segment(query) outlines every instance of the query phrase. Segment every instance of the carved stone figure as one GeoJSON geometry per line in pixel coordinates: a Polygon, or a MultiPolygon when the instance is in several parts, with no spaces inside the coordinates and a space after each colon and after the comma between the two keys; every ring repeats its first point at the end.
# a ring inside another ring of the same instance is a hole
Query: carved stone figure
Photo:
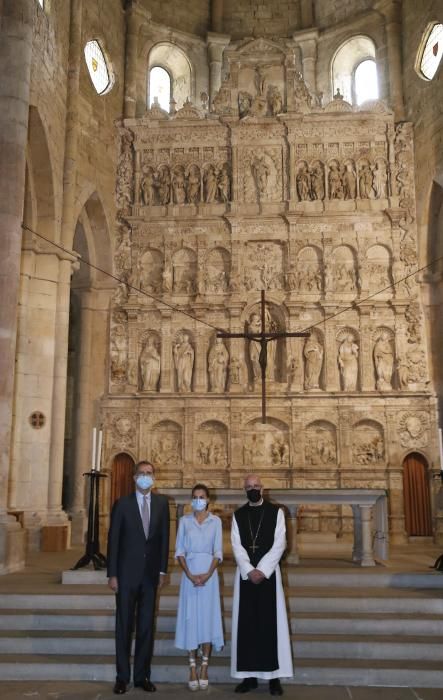
{"type": "Polygon", "coordinates": [[[252,170],[258,194],[259,198],[260,199],[267,194],[268,183],[268,179],[270,174],[269,167],[265,161],[263,156],[256,156],[252,163],[252,170]]]}
{"type": "Polygon", "coordinates": [[[267,100],[268,98],[268,111],[272,116],[276,116],[282,112],[283,106],[283,102],[281,94],[277,86],[271,84],[268,89],[267,100]]]}
{"type": "Polygon", "coordinates": [[[217,185],[219,196],[220,201],[225,203],[229,201],[230,197],[230,179],[228,170],[228,166],[225,164],[219,172],[218,177],[217,185]]]}
{"type": "Polygon", "coordinates": [[[190,167],[187,183],[187,202],[191,204],[197,204],[200,200],[200,171],[196,165],[190,167]]]}
{"type": "Polygon", "coordinates": [[[336,464],[336,445],[334,435],[329,429],[314,429],[310,428],[307,432],[305,443],[305,458],[307,463],[315,466],[336,464]]]}
{"type": "MultiPolygon", "coordinates": [[[[260,351],[261,349],[259,342],[255,341],[250,341],[249,346],[249,353],[252,369],[254,382],[259,381],[261,377],[261,368],[259,362],[260,351]]],[[[275,378],[275,362],[277,346],[277,341],[270,341],[267,346],[267,357],[266,378],[272,382],[275,378]]],[[[249,333],[256,334],[261,333],[261,317],[256,313],[252,313],[248,325],[249,333]]],[[[266,330],[274,333],[277,329],[277,326],[272,317],[267,307],[265,313],[266,330]]]]}
{"type": "Polygon", "coordinates": [[[344,195],[343,189],[343,185],[339,167],[338,163],[331,163],[328,177],[329,191],[329,197],[331,200],[338,199],[343,199],[344,195]]]}
{"type": "Polygon", "coordinates": [[[398,380],[399,388],[402,390],[408,390],[409,386],[409,368],[407,360],[404,356],[399,356],[396,361],[396,368],[398,380]]]}
{"type": "Polygon", "coordinates": [[[303,351],[303,353],[305,360],[305,369],[304,386],[307,390],[319,388],[319,383],[323,360],[323,348],[318,339],[313,333],[311,336],[306,339],[303,351]]]}
{"type": "Polygon", "coordinates": [[[359,183],[360,199],[371,199],[374,197],[373,182],[373,175],[369,164],[363,163],[360,169],[359,179],[359,183]]]}
{"type": "Polygon", "coordinates": [[[121,381],[126,378],[127,370],[127,338],[126,331],[123,325],[119,324],[111,328],[110,343],[111,371],[111,378],[116,381],[121,381]]]}
{"type": "Polygon", "coordinates": [[[205,183],[205,203],[212,203],[216,201],[217,195],[218,186],[216,173],[213,166],[209,166],[206,171],[204,179],[205,183]]]}
{"type": "Polygon", "coordinates": [[[146,391],[157,391],[159,378],[160,377],[161,361],[160,355],[155,345],[155,339],[151,334],[147,339],[139,358],[139,366],[142,385],[142,389],[146,391]]]}
{"type": "Polygon", "coordinates": [[[229,353],[221,338],[216,338],[214,344],[210,350],[208,357],[208,369],[210,381],[210,389],[214,392],[224,392],[226,387],[227,371],[229,360],[229,353]]]}
{"type": "Polygon", "coordinates": [[[162,275],[162,286],[164,292],[171,292],[173,287],[173,277],[172,270],[170,265],[165,265],[162,275]]]}
{"type": "Polygon", "coordinates": [[[152,167],[147,167],[144,172],[145,174],[140,183],[141,197],[143,204],[147,206],[155,204],[156,184],[155,176],[152,167]]]}
{"type": "Polygon", "coordinates": [[[366,427],[361,430],[357,430],[353,442],[352,449],[353,457],[356,463],[364,465],[369,464],[378,464],[383,462],[384,458],[384,445],[382,436],[374,431],[366,427]]]}
{"type": "Polygon", "coordinates": [[[378,199],[387,197],[387,177],[386,166],[384,162],[379,160],[376,165],[373,171],[373,188],[375,192],[375,197],[378,199]]]}
{"type": "Polygon", "coordinates": [[[129,282],[132,270],[131,255],[131,229],[125,220],[120,220],[120,241],[115,252],[114,260],[117,272],[121,280],[125,282],[129,282]]]}
{"type": "Polygon", "coordinates": [[[384,330],[374,345],[373,353],[376,375],[376,389],[381,390],[392,390],[392,376],[394,360],[394,355],[391,340],[389,334],[384,330]]]}
{"type": "Polygon", "coordinates": [[[277,436],[271,444],[271,454],[272,464],[275,466],[281,464],[289,464],[289,446],[282,436],[277,436]]]}
{"type": "Polygon", "coordinates": [[[359,350],[358,346],[354,341],[352,334],[347,334],[347,335],[340,345],[338,355],[338,361],[341,377],[343,391],[355,391],[357,387],[358,373],[358,358],[359,350]]]}
{"type": "Polygon", "coordinates": [[[191,392],[192,377],[194,364],[194,350],[189,340],[189,335],[186,333],[181,333],[178,338],[173,348],[174,360],[177,378],[177,387],[179,392],[191,392]]]}
{"type": "Polygon", "coordinates": [[[313,167],[310,175],[311,179],[311,196],[313,200],[323,201],[325,197],[324,174],[322,166],[319,163],[313,167]]]}
{"type": "Polygon", "coordinates": [[[241,375],[241,365],[237,356],[233,356],[230,363],[229,368],[229,375],[230,385],[240,385],[242,380],[241,375]]]}
{"type": "Polygon", "coordinates": [[[238,94],[238,99],[239,117],[242,118],[248,115],[250,112],[253,99],[251,94],[245,91],[240,91],[238,94]]]}
{"type": "Polygon", "coordinates": [[[352,163],[347,163],[345,167],[345,171],[343,175],[343,180],[344,200],[352,200],[356,198],[357,190],[357,180],[355,172],[352,163]]]}
{"type": "Polygon", "coordinates": [[[155,464],[164,466],[179,465],[181,462],[181,453],[180,436],[177,434],[165,432],[156,437],[153,442],[152,457],[155,464]]]}
{"type": "Polygon", "coordinates": [[[311,199],[310,186],[310,178],[307,165],[305,162],[300,167],[297,174],[296,178],[297,192],[300,201],[306,201],[311,199]]]}
{"type": "Polygon", "coordinates": [[[186,181],[184,172],[182,168],[177,168],[174,172],[172,179],[172,186],[174,197],[174,202],[177,204],[184,204],[186,201],[186,181]]]}
{"type": "Polygon", "coordinates": [[[158,179],[158,193],[160,204],[165,205],[169,204],[170,200],[171,184],[171,178],[168,166],[164,166],[160,168],[158,179]]]}

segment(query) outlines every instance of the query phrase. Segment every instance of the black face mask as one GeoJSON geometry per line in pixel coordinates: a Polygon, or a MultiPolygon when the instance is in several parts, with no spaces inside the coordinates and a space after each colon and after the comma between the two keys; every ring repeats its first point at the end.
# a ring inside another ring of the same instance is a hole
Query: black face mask
{"type": "Polygon", "coordinates": [[[246,494],[248,499],[251,503],[258,503],[261,499],[261,489],[254,488],[246,490],[246,494]]]}

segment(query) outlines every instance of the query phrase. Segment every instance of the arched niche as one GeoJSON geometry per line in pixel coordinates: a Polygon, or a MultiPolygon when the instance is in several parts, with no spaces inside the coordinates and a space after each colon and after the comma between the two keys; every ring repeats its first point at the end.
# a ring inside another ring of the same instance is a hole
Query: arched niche
{"type": "Polygon", "coordinates": [[[405,528],[408,536],[416,536],[423,537],[432,535],[432,522],[430,488],[429,484],[430,480],[430,476],[428,463],[425,457],[421,454],[417,452],[412,452],[405,457],[403,461],[403,488],[405,523],[405,528]]]}
{"type": "Polygon", "coordinates": [[[303,357],[304,381],[303,386],[306,391],[325,390],[325,364],[324,360],[325,344],[324,335],[319,328],[314,328],[311,332],[310,336],[305,339],[303,346],[303,357]]]}
{"type": "MultiPolygon", "coordinates": [[[[286,382],[287,376],[287,356],[286,339],[282,338],[268,343],[266,377],[269,382],[286,382]]],[[[260,345],[254,341],[245,340],[245,356],[250,386],[259,387],[261,380],[261,370],[258,362],[260,350],[260,345]]],[[[268,332],[286,331],[286,318],[283,308],[278,304],[268,301],[265,307],[265,327],[268,332]]],[[[245,332],[254,333],[260,332],[261,326],[261,305],[257,303],[247,307],[243,314],[243,328],[245,332]]]]}
{"type": "Polygon", "coordinates": [[[395,336],[394,331],[390,328],[385,326],[381,326],[376,329],[372,335],[372,352],[374,376],[374,385],[377,390],[384,391],[390,391],[393,387],[393,383],[395,363],[395,336]]]}
{"type": "Polygon", "coordinates": [[[196,345],[194,335],[190,330],[183,328],[175,333],[172,348],[174,370],[174,390],[180,393],[185,393],[192,392],[194,387],[194,376],[195,354],[196,345]]]}
{"type": "Polygon", "coordinates": [[[384,465],[386,460],[385,453],[384,429],[377,421],[367,419],[357,422],[352,429],[352,455],[354,463],[358,465],[384,465]]]}
{"type": "Polygon", "coordinates": [[[324,420],[317,420],[307,425],[305,432],[305,461],[307,465],[323,468],[329,468],[334,467],[337,463],[337,433],[335,425],[328,421],[324,420]]]}
{"type": "Polygon", "coordinates": [[[151,439],[152,449],[151,447],[152,460],[155,466],[160,468],[160,470],[167,469],[175,469],[181,467],[182,463],[182,427],[177,423],[170,420],[164,420],[154,425],[152,429],[151,439]]]}
{"type": "Polygon", "coordinates": [[[139,259],[139,272],[140,288],[149,293],[156,294],[162,292],[163,274],[163,255],[158,249],[148,248],[139,259]]]}
{"type": "Polygon", "coordinates": [[[111,465],[111,478],[110,501],[110,510],[118,498],[131,494],[134,490],[134,480],[133,476],[135,463],[132,457],[128,453],[122,452],[114,456],[111,465]]]}
{"type": "Polygon", "coordinates": [[[302,292],[315,293],[321,292],[323,287],[323,282],[321,256],[320,250],[315,246],[305,246],[299,253],[297,257],[297,276],[298,290],[302,292]]]}
{"type": "Polygon", "coordinates": [[[192,65],[186,53],[179,47],[175,44],[168,42],[160,42],[153,46],[149,52],[148,59],[147,88],[147,106],[151,104],[153,96],[150,95],[150,87],[149,82],[150,71],[154,66],[158,66],[166,70],[171,79],[171,91],[172,97],[176,104],[176,110],[180,109],[188,98],[192,100],[195,98],[192,65]]]}
{"type": "Polygon", "coordinates": [[[231,257],[229,253],[225,248],[220,247],[216,247],[209,251],[207,255],[204,276],[204,286],[206,293],[214,294],[227,292],[229,288],[231,257]]]}
{"type": "Polygon", "coordinates": [[[327,288],[337,293],[356,293],[357,289],[357,269],[355,253],[351,247],[346,245],[340,245],[334,249],[331,258],[331,262],[327,267],[327,288]]]}
{"type": "MultiPolygon", "coordinates": [[[[381,290],[392,284],[392,257],[391,252],[386,246],[377,244],[368,248],[366,255],[366,269],[363,273],[367,275],[367,280],[362,279],[362,286],[372,292],[381,290]]],[[[392,289],[388,289],[382,294],[392,296],[392,289]]]]}
{"type": "Polygon", "coordinates": [[[228,464],[228,430],[225,424],[216,420],[211,420],[203,423],[197,429],[194,442],[195,448],[195,459],[200,468],[207,467],[217,469],[225,469],[228,464]]]}
{"type": "Polygon", "coordinates": [[[195,252],[188,248],[181,248],[172,256],[173,274],[173,292],[177,294],[194,294],[196,291],[197,267],[197,257],[195,252]]]}
{"type": "MultiPolygon", "coordinates": [[[[339,46],[334,55],[331,62],[331,72],[332,94],[335,95],[338,89],[346,102],[353,104],[360,104],[362,100],[358,100],[359,91],[359,87],[356,83],[356,78],[359,79],[358,68],[365,61],[370,60],[375,61],[376,57],[376,49],[374,41],[370,37],[363,35],[358,35],[348,39],[339,46]]],[[[378,99],[378,89],[368,94],[367,99],[378,99]]]]}
{"type": "Polygon", "coordinates": [[[268,417],[267,423],[263,424],[260,419],[254,419],[247,423],[242,430],[243,460],[244,467],[250,469],[263,469],[267,468],[276,469],[289,466],[291,461],[289,429],[287,424],[280,420],[272,417],[268,417]]]}

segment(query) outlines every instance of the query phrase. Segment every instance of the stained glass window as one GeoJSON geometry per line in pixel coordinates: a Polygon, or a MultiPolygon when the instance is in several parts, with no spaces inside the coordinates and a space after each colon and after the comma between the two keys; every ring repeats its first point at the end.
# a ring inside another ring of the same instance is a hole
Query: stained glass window
{"type": "Polygon", "coordinates": [[[159,66],[154,66],[149,73],[149,106],[151,107],[154,102],[154,98],[157,97],[160,107],[164,110],[168,112],[170,111],[171,90],[171,79],[169,73],[163,68],[159,66]]]}
{"type": "Polygon", "coordinates": [[[91,40],[86,43],[84,50],[86,62],[91,79],[96,90],[99,95],[103,95],[111,89],[112,85],[111,77],[105,57],[99,43],[95,40],[91,40]]]}
{"type": "Polygon", "coordinates": [[[354,85],[356,101],[358,105],[369,100],[375,100],[379,97],[376,62],[370,58],[361,62],[356,68],[354,76],[354,85]]]}
{"type": "Polygon", "coordinates": [[[428,33],[422,53],[420,63],[420,70],[421,76],[428,80],[432,80],[436,73],[443,55],[443,24],[439,23],[436,23],[426,30],[428,33]]]}

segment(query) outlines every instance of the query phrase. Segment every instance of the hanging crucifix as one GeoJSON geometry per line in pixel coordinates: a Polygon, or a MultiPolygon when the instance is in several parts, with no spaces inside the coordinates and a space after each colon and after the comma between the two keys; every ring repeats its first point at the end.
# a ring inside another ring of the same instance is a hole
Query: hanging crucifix
{"type": "Polygon", "coordinates": [[[281,338],[298,337],[309,337],[310,332],[287,332],[283,331],[271,332],[266,332],[266,308],[265,293],[263,289],[261,292],[261,327],[260,332],[236,333],[230,333],[221,331],[216,334],[218,338],[241,338],[260,344],[260,351],[258,360],[261,370],[261,385],[262,407],[262,423],[266,423],[266,370],[268,361],[267,346],[269,342],[276,341],[281,338]]]}

